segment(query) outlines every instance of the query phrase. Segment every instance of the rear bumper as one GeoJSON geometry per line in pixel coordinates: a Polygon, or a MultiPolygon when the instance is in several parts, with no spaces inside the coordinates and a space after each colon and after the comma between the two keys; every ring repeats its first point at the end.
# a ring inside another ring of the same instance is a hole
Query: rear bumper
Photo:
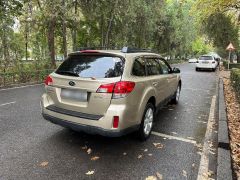
{"type": "Polygon", "coordinates": [[[69,128],[75,131],[81,131],[85,132],[89,134],[98,134],[103,136],[112,137],[119,137],[127,134],[131,132],[136,131],[139,127],[139,125],[134,126],[123,130],[107,130],[99,127],[91,126],[87,125],[79,124],[72,122],[68,121],[58,118],[42,113],[42,114],[44,118],[45,119],[55,124],[57,124],[64,127],[69,128]]]}
{"type": "Polygon", "coordinates": [[[43,94],[42,98],[40,103],[43,117],[47,120],[53,123],[78,131],[83,131],[90,134],[99,134],[105,136],[118,137],[136,130],[139,128],[140,124],[137,120],[130,115],[136,114],[138,113],[133,113],[124,106],[120,105],[110,105],[107,111],[102,115],[97,115],[89,114],[73,111],[68,109],[62,108],[52,103],[50,98],[47,94],[43,94]],[[119,116],[119,124],[118,128],[113,128],[113,116],[119,116]]]}
{"type": "Polygon", "coordinates": [[[214,64],[198,64],[200,63],[196,64],[196,68],[205,69],[215,69],[216,67],[216,65],[214,64]]]}

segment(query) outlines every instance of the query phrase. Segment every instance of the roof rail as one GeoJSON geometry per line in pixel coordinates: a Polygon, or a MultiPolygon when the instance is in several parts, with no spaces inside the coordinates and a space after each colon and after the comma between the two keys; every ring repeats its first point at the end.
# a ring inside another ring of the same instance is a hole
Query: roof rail
{"type": "Polygon", "coordinates": [[[79,51],[88,50],[116,50],[121,48],[113,47],[104,47],[98,46],[100,47],[81,47],[78,49],[79,51]]]}
{"type": "Polygon", "coordinates": [[[123,47],[121,51],[121,52],[126,53],[131,53],[146,52],[151,52],[151,49],[142,48],[144,49],[138,48],[124,47],[123,47]]]}

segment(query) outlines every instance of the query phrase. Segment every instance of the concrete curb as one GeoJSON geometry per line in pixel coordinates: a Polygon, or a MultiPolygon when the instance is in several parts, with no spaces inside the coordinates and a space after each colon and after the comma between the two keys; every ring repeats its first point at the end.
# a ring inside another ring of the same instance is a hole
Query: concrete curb
{"type": "Polygon", "coordinates": [[[217,165],[217,179],[220,180],[232,180],[233,178],[232,173],[233,173],[232,169],[231,160],[230,148],[229,137],[227,121],[226,107],[225,102],[223,88],[223,81],[224,80],[220,79],[219,84],[219,118],[218,137],[218,146],[217,165]]]}

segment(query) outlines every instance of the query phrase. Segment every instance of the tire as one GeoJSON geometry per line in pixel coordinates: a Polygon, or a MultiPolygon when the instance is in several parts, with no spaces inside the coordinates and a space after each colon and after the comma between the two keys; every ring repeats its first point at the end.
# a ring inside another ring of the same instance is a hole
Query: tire
{"type": "Polygon", "coordinates": [[[196,67],[196,71],[199,71],[198,67],[197,69],[196,67]]]}
{"type": "Polygon", "coordinates": [[[152,129],[155,116],[154,113],[154,109],[155,109],[152,103],[147,103],[147,104],[144,111],[142,119],[139,130],[138,129],[138,134],[137,134],[139,138],[141,141],[145,141],[150,137],[152,129]]]}
{"type": "Polygon", "coordinates": [[[179,84],[175,93],[171,102],[173,104],[178,104],[179,102],[180,95],[181,89],[181,85],[179,84]]]}

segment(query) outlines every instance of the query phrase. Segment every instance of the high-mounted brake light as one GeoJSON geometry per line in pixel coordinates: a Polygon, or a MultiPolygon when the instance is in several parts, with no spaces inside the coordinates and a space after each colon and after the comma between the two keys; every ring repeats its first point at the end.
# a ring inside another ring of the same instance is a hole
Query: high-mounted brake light
{"type": "Polygon", "coordinates": [[[47,76],[45,80],[45,85],[52,85],[53,83],[53,79],[49,76],[47,76]]]}
{"type": "Polygon", "coordinates": [[[100,86],[97,91],[97,93],[113,93],[112,99],[113,97],[113,99],[122,98],[126,96],[130,93],[131,93],[135,86],[135,83],[134,82],[126,81],[120,81],[118,82],[109,84],[105,84],[100,86]]]}
{"type": "Polygon", "coordinates": [[[99,53],[99,51],[93,50],[80,50],[81,53],[99,53]]]}

